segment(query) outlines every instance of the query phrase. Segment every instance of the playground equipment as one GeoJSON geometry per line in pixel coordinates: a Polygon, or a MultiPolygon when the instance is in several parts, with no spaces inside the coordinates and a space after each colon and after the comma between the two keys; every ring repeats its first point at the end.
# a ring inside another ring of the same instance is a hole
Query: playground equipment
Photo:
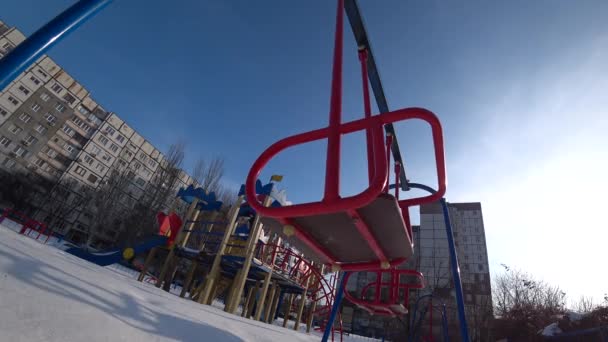
{"type": "Polygon", "coordinates": [[[10,208],[5,208],[0,216],[0,223],[2,223],[5,219],[9,219],[15,222],[22,224],[22,227],[18,234],[26,235],[30,236],[31,231],[38,232],[35,238],[37,241],[41,235],[46,237],[44,243],[48,242],[49,239],[53,232],[52,228],[49,228],[46,223],[35,220],[20,212],[14,209],[10,208]]]}
{"type": "MultiPolygon", "coordinates": [[[[361,290],[361,298],[356,298],[346,290],[345,293],[345,298],[354,304],[362,308],[373,315],[381,315],[394,317],[406,314],[408,312],[407,308],[409,305],[409,289],[420,289],[424,287],[424,278],[422,273],[413,270],[401,269],[391,269],[389,270],[376,271],[376,279],[363,287],[361,290]],[[412,277],[417,279],[418,281],[403,278],[412,277]],[[367,296],[371,291],[373,298],[367,296]],[[386,296],[383,296],[383,292],[386,288],[386,296]]],[[[350,276],[354,273],[347,273],[343,282],[348,283],[350,276]]]]}
{"type": "MultiPolygon", "coordinates": [[[[339,307],[349,271],[391,271],[413,253],[412,234],[408,211],[409,207],[442,199],[450,250],[463,341],[469,341],[466,325],[459,272],[446,202],[442,198],[446,188],[441,125],[435,114],[420,108],[411,108],[394,111],[389,111],[358,7],[354,0],[338,0],[329,127],[286,138],[269,147],[253,164],[246,181],[246,201],[256,213],[245,247],[245,259],[229,293],[230,303],[226,310],[233,312],[235,298],[240,298],[241,284],[246,283],[262,223],[269,230],[314,261],[316,265],[328,265],[334,270],[345,271],[335,284],[340,286],[333,299],[333,306],[326,325],[324,340],[327,340],[339,307]],[[271,205],[270,196],[258,197],[256,193],[256,181],[263,167],[278,153],[289,147],[326,138],[328,141],[324,199],[316,202],[277,207],[271,205]],[[438,186],[429,196],[399,200],[399,187],[406,192],[412,185],[407,179],[392,122],[417,118],[426,121],[432,129],[438,186]],[[343,9],[347,12],[358,45],[363,79],[365,118],[341,124],[341,103],[343,20],[343,9]],[[341,199],[339,188],[341,135],[365,130],[368,146],[367,150],[369,187],[357,195],[341,199]],[[391,151],[393,156],[396,182],[395,195],[388,194],[389,174],[391,151]],[[372,116],[369,89],[370,82],[381,114],[372,116]]],[[[4,88],[33,61],[40,57],[51,46],[110,2],[110,0],[81,0],[32,35],[0,61],[0,88],[4,88]]],[[[209,273],[198,297],[208,302],[220,282],[222,257],[234,230],[240,205],[245,200],[242,194],[228,216],[226,228],[209,273]]],[[[167,274],[177,249],[172,247],[187,240],[187,236],[176,236],[160,275],[167,274]]],[[[389,296],[389,302],[362,304],[373,310],[379,305],[390,307],[397,296],[389,296]]],[[[255,288],[263,287],[264,299],[271,282],[265,280],[263,285],[257,284],[255,288]]],[[[389,288],[400,287],[399,282],[390,284],[389,288]]],[[[195,205],[190,208],[188,218],[195,211],[195,205]]],[[[191,232],[193,229],[185,229],[180,234],[191,232]]],[[[160,283],[166,277],[160,276],[160,283]]]]}
{"type": "Polygon", "coordinates": [[[92,252],[80,247],[73,247],[66,250],[66,252],[101,266],[106,266],[130,259],[137,254],[146,252],[158,246],[165,245],[168,240],[166,236],[159,235],[155,235],[132,247],[122,248],[118,248],[97,252],[92,252]]]}
{"type": "Polygon", "coordinates": [[[433,305],[433,294],[428,294],[419,297],[416,301],[411,319],[411,329],[408,335],[408,342],[421,341],[419,340],[428,341],[434,341],[432,334],[433,330],[433,310],[439,311],[441,318],[441,324],[443,339],[444,342],[449,342],[449,333],[447,319],[446,304],[442,302],[438,308],[433,305]],[[429,336],[422,336],[421,333],[422,324],[428,312],[429,318],[428,317],[429,326],[429,336]],[[424,299],[428,300],[428,305],[420,307],[420,302],[424,299]]]}

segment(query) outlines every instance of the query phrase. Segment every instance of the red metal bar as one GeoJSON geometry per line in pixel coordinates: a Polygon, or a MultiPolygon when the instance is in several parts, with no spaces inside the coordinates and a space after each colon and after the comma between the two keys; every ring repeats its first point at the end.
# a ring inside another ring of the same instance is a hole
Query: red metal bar
{"type": "MultiPolygon", "coordinates": [[[[377,197],[383,190],[387,181],[388,173],[385,158],[377,158],[374,179],[368,188],[359,194],[333,201],[321,201],[281,207],[265,207],[255,198],[255,182],[265,165],[276,155],[287,148],[328,137],[329,132],[328,127],[292,136],[281,140],[272,145],[260,155],[253,165],[249,172],[246,183],[246,194],[248,202],[260,215],[277,218],[282,217],[295,217],[338,212],[346,209],[363,207],[377,197]]],[[[433,139],[438,185],[436,193],[425,196],[399,201],[402,207],[432,202],[438,200],[445,194],[446,186],[446,177],[442,130],[439,120],[432,112],[421,108],[407,108],[345,123],[340,126],[340,133],[345,134],[367,129],[371,127],[374,134],[374,155],[384,155],[384,142],[382,138],[382,125],[409,119],[420,119],[426,121],[431,126],[433,139]]]]}
{"type": "MultiPolygon", "coordinates": [[[[370,99],[368,78],[367,61],[368,54],[366,49],[360,49],[359,52],[359,59],[361,63],[362,79],[363,88],[364,110],[364,117],[367,118],[371,117],[371,104],[370,99]]],[[[369,183],[371,184],[375,173],[374,166],[374,157],[372,145],[372,141],[373,139],[371,130],[367,128],[366,133],[367,149],[368,169],[368,173],[369,183]]]]}
{"type": "MultiPolygon", "coordinates": [[[[398,315],[402,313],[393,307],[399,305],[398,300],[399,289],[404,289],[404,307],[408,304],[410,289],[419,289],[424,287],[423,275],[419,272],[412,270],[400,270],[392,269],[388,271],[380,271],[380,276],[377,276],[375,281],[363,287],[361,294],[361,298],[355,298],[346,290],[344,294],[346,298],[354,304],[374,314],[387,315],[398,315]],[[421,281],[417,283],[407,283],[401,284],[401,275],[408,275],[417,277],[421,281]],[[382,287],[389,287],[389,298],[388,302],[382,302],[379,294],[382,287]],[[373,286],[375,286],[376,292],[372,301],[365,300],[365,293],[373,286]],[[385,273],[389,273],[391,277],[388,282],[382,282],[382,275],[385,273]]],[[[350,275],[348,273],[346,281],[348,282],[350,275]]]]}
{"type": "Polygon", "coordinates": [[[344,0],[338,0],[336,20],[335,42],[333,59],[332,82],[329,119],[329,131],[327,149],[325,189],[324,199],[330,201],[337,200],[340,195],[340,146],[341,136],[339,129],[341,123],[342,99],[342,73],[343,51],[343,30],[344,0]]]}
{"type": "Polygon", "coordinates": [[[380,261],[388,261],[388,259],[380,245],[378,241],[371,231],[368,224],[359,214],[356,209],[347,210],[348,215],[353,219],[353,222],[358,231],[367,243],[372,250],[376,256],[380,261]]]}
{"type": "MultiPolygon", "coordinates": [[[[390,167],[391,155],[391,149],[393,138],[392,134],[391,136],[389,133],[386,137],[386,153],[387,167],[390,167]]],[[[387,182],[384,189],[384,193],[388,194],[389,190],[390,176],[390,171],[387,176],[387,182]]]]}

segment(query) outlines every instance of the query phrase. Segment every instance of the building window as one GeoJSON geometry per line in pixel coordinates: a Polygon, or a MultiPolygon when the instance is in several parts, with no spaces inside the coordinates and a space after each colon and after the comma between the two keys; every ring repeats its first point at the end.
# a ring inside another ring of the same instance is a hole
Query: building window
{"type": "Polygon", "coordinates": [[[92,145],[91,149],[91,153],[94,155],[98,155],[101,151],[102,150],[98,147],[94,145],[92,145]]]}
{"type": "Polygon", "coordinates": [[[31,116],[26,113],[22,113],[19,117],[19,119],[25,123],[27,123],[31,120],[31,116]]]}
{"type": "Polygon", "coordinates": [[[71,119],[73,122],[80,126],[80,124],[84,123],[83,122],[82,120],[75,116],[74,115],[71,119]]]}
{"type": "Polygon", "coordinates": [[[49,125],[54,126],[56,122],[56,117],[49,113],[46,113],[44,116],[45,120],[47,121],[49,125]]]}
{"type": "Polygon", "coordinates": [[[61,85],[60,85],[56,82],[55,81],[51,87],[52,90],[56,93],[60,93],[63,89],[61,85]]]}
{"type": "Polygon", "coordinates": [[[40,84],[40,80],[38,80],[35,76],[31,75],[33,76],[30,76],[30,80],[36,85],[39,85],[40,84]]]}
{"type": "Polygon", "coordinates": [[[146,183],[144,179],[138,177],[135,179],[135,183],[140,186],[143,187],[145,184],[146,183]]]}
{"type": "Polygon", "coordinates": [[[70,153],[73,153],[76,149],[75,147],[71,145],[66,143],[64,146],[65,150],[66,150],[70,153]]]}
{"type": "Polygon", "coordinates": [[[75,133],[74,129],[73,129],[68,126],[64,124],[62,127],[62,131],[68,135],[68,136],[73,137],[75,133]]]}
{"type": "Polygon", "coordinates": [[[56,110],[62,113],[65,111],[65,106],[58,102],[55,107],[56,110]]]}
{"type": "Polygon", "coordinates": [[[107,162],[110,162],[111,161],[111,157],[109,155],[105,154],[101,156],[101,159],[107,162]]]}
{"type": "Polygon", "coordinates": [[[8,99],[8,101],[12,103],[15,106],[19,105],[20,102],[12,96],[9,96],[8,99]]]}
{"type": "Polygon", "coordinates": [[[98,139],[99,142],[104,146],[110,141],[105,137],[100,135],[98,139]]]}
{"type": "Polygon", "coordinates": [[[40,97],[42,101],[46,102],[50,99],[50,95],[47,95],[49,94],[43,92],[43,93],[40,94],[40,97]]]}
{"type": "Polygon", "coordinates": [[[100,172],[101,173],[102,173],[106,170],[105,166],[101,165],[103,164],[99,164],[96,166],[96,170],[100,172]]]}
{"type": "Polygon", "coordinates": [[[18,87],[19,91],[21,91],[25,96],[29,95],[31,91],[22,85],[21,85],[18,87]]]}
{"type": "Polygon", "coordinates": [[[79,166],[76,166],[75,170],[74,171],[77,175],[82,176],[84,176],[86,174],[86,170],[83,168],[79,166]]]}
{"type": "Polygon", "coordinates": [[[1,107],[0,108],[0,116],[6,116],[8,113],[8,111],[1,107]]]}
{"type": "Polygon", "coordinates": [[[6,158],[3,163],[4,166],[9,169],[13,168],[15,164],[15,161],[13,159],[7,158],[6,158]]]}
{"type": "Polygon", "coordinates": [[[20,133],[22,130],[23,129],[15,125],[12,125],[10,129],[9,130],[11,133],[16,134],[20,133]]]}
{"type": "Polygon", "coordinates": [[[40,69],[37,69],[37,72],[42,76],[45,78],[48,78],[48,75],[40,69]]]}
{"type": "Polygon", "coordinates": [[[40,110],[41,106],[39,104],[35,103],[31,106],[31,108],[34,112],[38,112],[40,110]]]}
{"type": "Polygon", "coordinates": [[[88,181],[94,184],[97,182],[98,178],[98,177],[91,173],[91,175],[90,173],[87,179],[88,181]]]}
{"type": "Polygon", "coordinates": [[[54,150],[52,149],[48,149],[48,151],[46,153],[49,157],[54,158],[59,154],[54,150]]]}
{"type": "Polygon", "coordinates": [[[116,144],[111,144],[110,149],[112,152],[116,153],[118,150],[118,146],[114,145],[116,144]]]}
{"type": "Polygon", "coordinates": [[[105,133],[109,135],[109,136],[113,136],[115,132],[115,130],[109,126],[107,126],[105,130],[105,133]]]}
{"type": "Polygon", "coordinates": [[[27,155],[27,150],[20,146],[16,146],[16,147],[13,151],[14,154],[19,157],[25,157],[23,156],[27,155]]]}
{"type": "Polygon", "coordinates": [[[68,93],[69,94],[65,94],[63,98],[66,102],[72,105],[76,100],[76,98],[70,94],[68,93]]]}
{"type": "Polygon", "coordinates": [[[8,148],[11,142],[11,140],[3,136],[1,137],[0,138],[0,145],[6,147],[4,148],[8,148]]]}
{"type": "Polygon", "coordinates": [[[37,158],[35,164],[37,166],[41,168],[45,166],[44,165],[47,163],[44,160],[40,159],[37,158]]]}
{"type": "Polygon", "coordinates": [[[88,164],[88,165],[92,165],[94,161],[94,159],[88,155],[85,155],[84,158],[84,162],[88,164]]]}
{"type": "Polygon", "coordinates": [[[155,161],[153,159],[149,159],[148,162],[149,167],[153,169],[154,169],[154,168],[156,165],[155,161]]]}
{"type": "Polygon", "coordinates": [[[483,265],[482,264],[478,264],[478,271],[480,271],[480,272],[484,270],[483,265]]]}
{"type": "Polygon", "coordinates": [[[86,109],[86,108],[81,105],[79,107],[78,105],[78,110],[82,115],[87,116],[91,113],[86,109]]]}
{"type": "Polygon", "coordinates": [[[43,134],[47,131],[46,127],[45,127],[40,124],[39,123],[35,129],[38,133],[43,134]]]}
{"type": "Polygon", "coordinates": [[[30,134],[24,141],[24,143],[27,145],[25,146],[29,146],[36,143],[39,140],[30,134]]]}
{"type": "Polygon", "coordinates": [[[118,134],[116,138],[117,141],[122,144],[123,142],[124,144],[125,138],[125,137],[119,134],[118,134]]]}

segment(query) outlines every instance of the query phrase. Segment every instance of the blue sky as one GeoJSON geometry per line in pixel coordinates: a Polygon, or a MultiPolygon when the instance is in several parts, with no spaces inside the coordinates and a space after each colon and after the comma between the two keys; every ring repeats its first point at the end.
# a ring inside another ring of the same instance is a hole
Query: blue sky
{"type": "MultiPolygon", "coordinates": [[[[391,109],[418,106],[433,110],[444,125],[449,180],[448,199],[452,201],[482,201],[492,272],[500,272],[500,262],[523,269],[547,281],[562,286],[572,298],[584,294],[599,298],[608,291],[608,272],[603,272],[608,228],[602,214],[608,164],[608,121],[606,113],[608,102],[608,1],[518,1],[500,2],[384,1],[360,0],[360,4],[391,109]]],[[[169,7],[167,1],[117,1],[51,51],[50,55],[90,90],[102,105],[118,114],[161,149],[180,139],[187,143],[188,166],[198,157],[224,156],[229,184],[241,184],[253,161],[266,146],[283,137],[327,125],[335,1],[183,1],[169,7]]],[[[319,143],[290,150],[273,161],[267,174],[285,174],[283,185],[294,202],[321,198],[325,144],[319,143]]],[[[401,123],[396,125],[410,180],[434,184],[429,131],[420,123],[401,123]]],[[[1,19],[29,34],[74,1],[4,0],[1,19]]],[[[345,195],[359,192],[367,183],[362,135],[345,138],[342,190],[345,195]]],[[[345,48],[345,120],[362,117],[362,103],[356,47],[347,25],[345,48]]]]}

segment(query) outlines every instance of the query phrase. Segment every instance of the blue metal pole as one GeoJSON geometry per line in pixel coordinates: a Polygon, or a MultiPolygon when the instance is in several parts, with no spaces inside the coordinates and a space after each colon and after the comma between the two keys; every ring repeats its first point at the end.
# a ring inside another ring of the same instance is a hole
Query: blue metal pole
{"type": "MultiPolygon", "coordinates": [[[[470,340],[466,318],[461,280],[457,256],[451,223],[449,215],[449,209],[445,197],[440,200],[442,207],[450,254],[451,265],[456,294],[456,299],[458,310],[461,337],[463,342],[469,342],[470,340]]],[[[432,188],[423,184],[413,183],[409,183],[410,188],[416,188],[425,190],[431,193],[437,192],[432,188]]],[[[394,188],[394,184],[389,187],[394,188]]]]}
{"type": "Polygon", "coordinates": [[[469,342],[470,340],[466,318],[461,280],[457,256],[453,234],[449,213],[449,210],[446,199],[442,198],[441,203],[443,211],[444,219],[450,254],[453,278],[456,292],[456,299],[457,303],[461,337],[464,342],[469,342]]]}
{"type": "Polygon", "coordinates": [[[80,0],[41,28],[20,44],[0,61],[0,91],[7,87],[12,81],[30,65],[49,49],[63,38],[73,31],[110,3],[113,0],[80,0]]]}
{"type": "Polygon", "coordinates": [[[335,298],[331,313],[323,334],[322,342],[327,342],[332,330],[333,325],[341,304],[343,297],[343,292],[344,292],[346,276],[348,272],[345,272],[342,276],[335,298]]]}

